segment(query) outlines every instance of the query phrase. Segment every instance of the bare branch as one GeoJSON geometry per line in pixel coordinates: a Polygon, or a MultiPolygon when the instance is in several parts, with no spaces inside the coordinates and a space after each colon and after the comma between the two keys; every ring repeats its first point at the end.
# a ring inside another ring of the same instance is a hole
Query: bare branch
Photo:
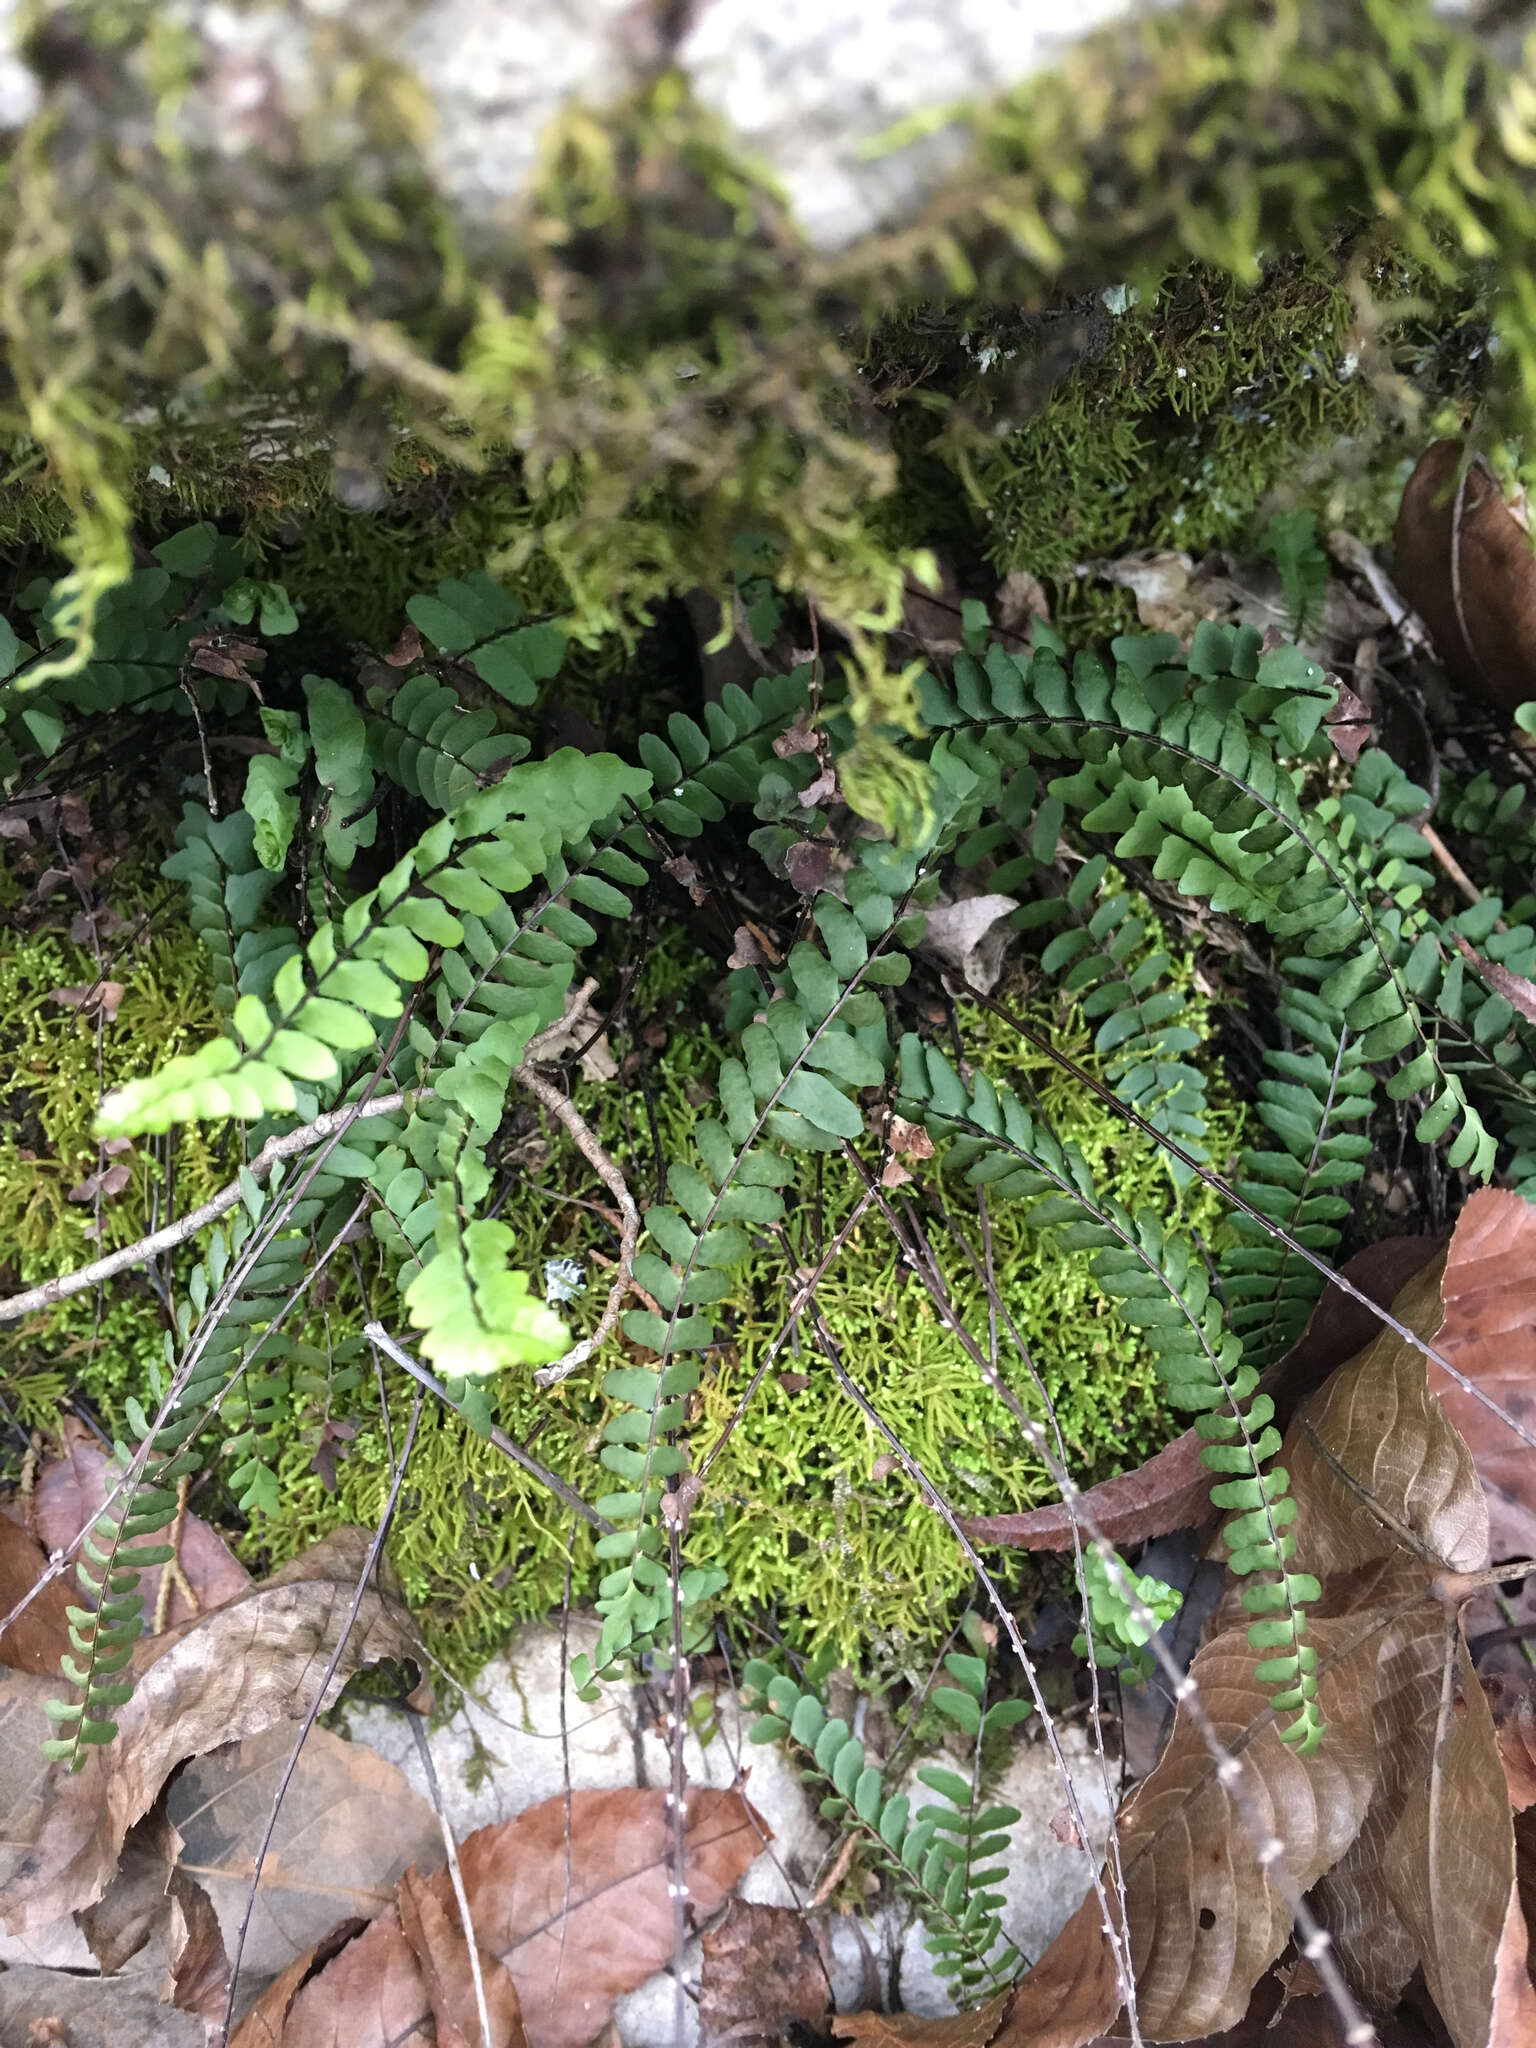
{"type": "Polygon", "coordinates": [[[621,1216],[620,1250],[608,1298],[596,1328],[556,1362],[535,1372],[536,1384],[547,1387],[558,1383],[586,1362],[614,1331],[630,1286],[640,1230],[639,1213],[620,1170],[598,1142],[572,1101],[526,1062],[515,1071],[515,1077],[566,1129],[614,1198],[621,1216]]]}
{"type": "MultiPolygon", "coordinates": [[[[85,1291],[188,1240],[240,1204],[243,1188],[239,1179],[172,1224],[68,1274],[57,1276],[17,1295],[0,1299],[0,1322],[15,1320],[85,1291]]],[[[360,1117],[390,1113],[431,1096],[432,1089],[416,1089],[346,1104],[289,1133],[269,1139],[250,1165],[248,1171],[261,1181],[276,1163],[303,1152],[341,1132],[360,1117]]]]}

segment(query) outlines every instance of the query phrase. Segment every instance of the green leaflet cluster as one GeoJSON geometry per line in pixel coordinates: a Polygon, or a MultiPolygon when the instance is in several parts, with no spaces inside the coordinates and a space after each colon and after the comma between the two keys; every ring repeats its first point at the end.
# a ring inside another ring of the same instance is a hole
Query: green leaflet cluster
{"type": "MultiPolygon", "coordinates": [[[[1205,1075],[1184,1056],[1199,1048],[1202,1036],[1185,1020],[1190,998],[1182,988],[1164,985],[1172,964],[1156,921],[1133,910],[1131,897],[1122,886],[1104,892],[1109,861],[1101,853],[1088,858],[1074,875],[1063,899],[1046,898],[1040,906],[1055,921],[1072,920],[1047,943],[1040,958],[1043,972],[1060,978],[1063,989],[1079,994],[1083,1017],[1096,1022],[1095,1051],[1109,1056],[1105,1072],[1114,1091],[1160,1133],[1174,1139],[1194,1162],[1206,1161],[1205,1075]]],[[[1170,1153],[1164,1155],[1176,1187],[1187,1185],[1193,1174],[1185,1162],[1170,1153]]]]}
{"type": "MultiPolygon", "coordinates": [[[[1322,967],[1300,956],[1280,963],[1287,978],[1275,1007],[1276,1021],[1289,1036],[1289,1045],[1264,1051],[1265,1076],[1257,1088],[1256,1114],[1278,1143],[1243,1149],[1235,1184],[1238,1194],[1262,1217],[1280,1225],[1294,1241],[1325,1260],[1334,1251],[1352,1204],[1345,1191],[1359,1183],[1372,1150],[1365,1126],[1375,1099],[1374,1079],[1365,1062],[1359,1040],[1317,992],[1322,967]]],[[[1242,1338],[1244,1359],[1261,1369],[1284,1354],[1302,1333],[1318,1293],[1317,1270],[1251,1216],[1235,1210],[1230,1223],[1239,1241],[1219,1254],[1219,1271],[1231,1328],[1242,1338]]]]}
{"type": "Polygon", "coordinates": [[[1187,1241],[1169,1235],[1150,1209],[1132,1217],[1120,1204],[1100,1198],[1081,1153],[1059,1143],[1012,1094],[980,1073],[969,1088],[940,1052],[909,1033],[902,1041],[899,1109],[947,1144],[944,1166],[994,1197],[1027,1200],[1031,1223],[1050,1229],[1062,1245],[1095,1252],[1091,1270],[1127,1322],[1143,1331],[1171,1403],[1194,1414],[1205,1464],[1221,1477],[1211,1500],[1234,1516],[1224,1529],[1231,1569],[1253,1582],[1244,1593],[1252,1646],[1267,1653],[1257,1672],[1276,1688],[1275,1709],[1293,1716],[1281,1735],[1305,1754],[1321,1740],[1313,1650],[1306,1642],[1306,1605],[1321,1596],[1315,1578],[1286,1569],[1296,1542],[1288,1527],[1296,1512],[1283,1468],[1265,1467],[1281,1444],[1271,1400],[1257,1390],[1259,1373],[1226,1329],[1201,1256],[1187,1241]]]}
{"type": "Polygon", "coordinates": [[[124,1478],[130,1480],[122,1501],[99,1514],[85,1539],[75,1573],[88,1606],[69,1610],[74,1656],[63,1659],[62,1672],[81,1697],[47,1704],[48,1715],[69,1731],[45,1746],[48,1756],[78,1770],[84,1747],[110,1742],[117,1729],[105,1714],[131,1697],[131,1683],[121,1676],[143,1627],[140,1576],[145,1569],[170,1561],[175,1550],[143,1540],[168,1527],[177,1511],[179,1482],[198,1472],[204,1460],[194,1444],[215,1401],[229,1394],[243,1360],[247,1372],[237,1394],[246,1423],[233,1440],[239,1466],[229,1477],[244,1506],[272,1506],[276,1481],[260,1456],[264,1408],[272,1403],[270,1365],[285,1354],[286,1341],[277,1334],[262,1335],[247,1349],[250,1324],[268,1320],[292,1291],[302,1287],[309,1262],[308,1230],[324,1204],[314,1192],[288,1210],[278,1232],[257,1229],[283,1179],[280,1165],[264,1191],[247,1171],[242,1173],[243,1208],[211,1232],[205,1253],[190,1271],[186,1295],[175,1306],[176,1333],[164,1339],[175,1394],[157,1424],[132,1397],[124,1405],[135,1442],[118,1441],[107,1474],[107,1494],[124,1478]],[[254,1310],[241,1314],[229,1297],[235,1293],[254,1310]],[[136,1459],[143,1462],[136,1482],[129,1476],[136,1459]],[[239,1287],[225,1288],[238,1266],[239,1287]]]}
{"type": "MultiPolygon", "coordinates": [[[[670,1655],[671,1579],[660,1558],[665,1538],[656,1517],[662,1488],[687,1472],[686,1452],[676,1441],[700,1367],[677,1353],[704,1354],[718,1335],[707,1309],[731,1291],[731,1273],[752,1257],[752,1231],[773,1228],[783,1217],[782,1189],[795,1175],[782,1151],[835,1152],[865,1132],[865,1112],[848,1091],[883,1085],[892,1058],[878,988],[900,986],[911,971],[907,953],[891,948],[921,932],[921,914],[902,915],[901,905],[917,885],[921,854],[866,840],[844,879],[846,902],[824,891],[811,906],[816,939],[797,942],[739,1035],[740,1056],[723,1061],[718,1080],[719,1118],[702,1118],[693,1130],[698,1162],[669,1165],[667,1198],[644,1215],[650,1246],[637,1256],[635,1275],[664,1311],[631,1310],[624,1319],[625,1334],[668,1362],[660,1374],[619,1369],[604,1381],[609,1396],[634,1405],[615,1414],[607,1425],[601,1461],[625,1481],[625,1490],[599,1502],[600,1511],[627,1526],[599,1540],[598,1555],[619,1561],[602,1581],[597,1604],[603,1623],[595,1664],[579,1659],[578,1683],[587,1688],[617,1660],[670,1655]]],[[[715,1574],[684,1573],[683,1605],[694,1606],[719,1587],[715,1574]]]]}
{"type": "MultiPolygon", "coordinates": [[[[956,659],[952,688],[924,682],[924,718],[938,731],[931,752],[958,755],[975,771],[983,807],[1008,804],[1024,775],[1043,759],[1069,766],[1046,786],[1084,833],[1110,838],[1115,859],[1146,858],[1156,877],[1223,912],[1259,925],[1317,969],[1316,996],[1364,1067],[1396,1061],[1385,1088],[1394,1100],[1422,1099],[1416,1132],[1426,1144],[1448,1137],[1450,1163],[1485,1174],[1492,1169],[1496,1140],[1468,1093],[1468,1078],[1484,1083],[1498,1068],[1496,1057],[1451,1057],[1443,1030],[1450,937],[1423,905],[1429,881],[1425,841],[1409,822],[1428,802],[1384,753],[1363,752],[1346,794],[1304,803],[1307,763],[1324,755],[1318,727],[1329,697],[1321,671],[1291,646],[1265,652],[1256,632],[1202,622],[1186,656],[1169,634],[1125,638],[1113,642],[1114,667],[1080,652],[1068,671],[1055,637],[1042,633],[1032,655],[1016,657],[993,645],[983,664],[963,654],[956,659]]],[[[1277,1186],[1286,1199],[1296,1194],[1288,1168],[1277,1186]]],[[[1306,1167],[1312,1143],[1292,1128],[1306,1167]]],[[[1283,1291],[1294,1301],[1317,1277],[1283,1291]]]]}
{"type": "MultiPolygon", "coordinates": [[[[1114,1670],[1123,1683],[1142,1683],[1153,1674],[1153,1660],[1146,1648],[1152,1632],[1132,1606],[1131,1600],[1112,1577],[1104,1558],[1096,1547],[1085,1547],[1082,1553],[1082,1588],[1094,1659],[1101,1670],[1114,1670]]],[[[1180,1611],[1183,1595],[1154,1576],[1137,1574],[1121,1557],[1118,1562],[1138,1604],[1160,1623],[1169,1622],[1180,1611]]],[[[1074,1653],[1085,1657],[1089,1650],[1089,1634],[1079,1634],[1073,1641],[1074,1653]]]]}
{"type": "MultiPolygon", "coordinates": [[[[996,1992],[1014,1980],[1025,1960],[1000,1927],[1003,1894],[996,1890],[1007,1868],[991,1859],[1006,1857],[1019,1810],[986,1801],[982,1788],[983,1743],[1029,1716],[1029,1703],[1005,1698],[987,1706],[988,1672],[984,1641],[973,1627],[967,1633],[976,1654],[946,1653],[943,1666],[952,1683],[934,1688],[930,1703],[973,1744],[970,1777],[937,1763],[918,1766],[915,1780],[941,1799],[913,1811],[909,1793],[887,1793],[883,1771],[867,1760],[864,1744],[843,1717],[829,1717],[818,1694],[757,1659],[747,1662],[742,1683],[765,1708],[748,1733],[753,1744],[786,1740],[805,1754],[805,1770],[827,1786],[819,1806],[822,1817],[859,1838],[880,1868],[918,1908],[935,1970],[961,2005],[996,1992]]],[[[860,1700],[853,1725],[861,1724],[869,1703],[860,1700]]]]}
{"type": "MultiPolygon", "coordinates": [[[[213,657],[193,659],[199,624],[235,623],[218,602],[238,586],[245,567],[240,549],[205,523],[172,537],[155,549],[156,565],[140,568],[102,597],[89,661],[74,671],[33,686],[28,676],[62,645],[61,628],[68,602],[63,586],[41,577],[20,592],[15,607],[30,619],[27,638],[0,619],[0,788],[9,789],[32,767],[58,750],[73,720],[124,711],[192,718],[189,694],[206,717],[227,717],[249,701],[249,687],[213,657]]],[[[292,611],[274,615],[271,630],[292,631],[292,611]]]]}

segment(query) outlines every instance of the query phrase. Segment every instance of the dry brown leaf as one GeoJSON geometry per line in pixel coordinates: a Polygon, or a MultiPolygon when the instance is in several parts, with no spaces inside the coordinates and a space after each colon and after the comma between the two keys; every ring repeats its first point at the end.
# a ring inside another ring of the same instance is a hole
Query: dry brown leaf
{"type": "Polygon", "coordinates": [[[217,1915],[205,1891],[180,1868],[172,1870],[167,1886],[166,1969],[162,1997],[180,2010],[194,2013],[206,2021],[221,2023],[226,2006],[230,1965],[217,1915]]]}
{"type": "Polygon", "coordinates": [[[826,2033],[833,1997],[811,1921],[798,1909],[749,1903],[733,1898],[721,1923],[703,1933],[699,2016],[702,2048],[725,2048],[728,2042],[743,2048],[765,2048],[782,2041],[792,2021],[818,2033],[826,2033]]]}
{"type": "Polygon", "coordinates": [[[1016,1994],[1010,1989],[972,2012],[930,2019],[906,2013],[892,2015],[869,2011],[837,2016],[832,2023],[837,2038],[862,2042],[869,2048],[992,2048],[1016,1994]]]}
{"type": "MultiPolygon", "coordinates": [[[[441,1857],[441,1828],[431,1807],[399,1769],[366,1744],[349,1742],[318,1725],[310,1731],[284,1798],[250,1914],[241,1967],[258,1979],[281,1972],[343,1916],[372,1916],[391,1905],[397,1880],[413,1862],[432,1869],[441,1857]]],[[[180,1866],[209,1894],[231,1945],[250,1898],[256,1852],[267,1823],[279,1778],[289,1765],[297,1731],[287,1720],[243,1741],[190,1761],[166,1790],[167,1813],[183,1837],[180,1866]]]]}
{"type": "Polygon", "coordinates": [[[45,1000],[79,1011],[87,1020],[109,1022],[114,1020],[126,992],[125,985],[117,981],[103,979],[91,984],[73,985],[57,987],[48,992],[45,1000]]]}
{"type": "MultiPolygon", "coordinates": [[[[579,1792],[544,1802],[510,1821],[479,1830],[461,1845],[460,1861],[478,1941],[502,1960],[517,1984],[530,2048],[583,2048],[608,2020],[615,1999],[661,1969],[673,1951],[674,1905],[668,1894],[673,1835],[661,1792],[628,1790],[579,1792]]],[[[769,1839],[768,1830],[739,1793],[690,1787],[685,1804],[686,1879],[694,1918],[703,1919],[717,1910],[769,1839]]],[[[442,1871],[432,1882],[446,1896],[448,1876],[442,1871]]]]}
{"type": "Polygon", "coordinates": [[[12,1966],[0,1974],[0,2042],[11,2048],[101,2048],[205,2048],[206,2034],[202,2020],[159,2003],[152,1987],[139,1978],[95,1978],[30,1966],[12,1966]],[[44,2031],[45,2022],[53,2022],[55,2032],[44,2031]]]}
{"type": "Polygon", "coordinates": [[[1453,1711],[1449,1684],[1445,1689],[1428,1773],[1419,1775],[1385,1854],[1386,1879],[1399,1912],[1415,1938],[1430,1994],[1457,2048],[1527,2048],[1536,2038],[1536,1999],[1526,1971],[1527,1933],[1516,1887],[1514,1836],[1492,1718],[1464,1642],[1452,1621],[1449,1662],[1461,1693],[1461,1712],[1453,1711]]]}
{"type": "Polygon", "coordinates": [[[1397,2003],[1418,1964],[1418,1945],[1400,1913],[1386,1878],[1384,1855],[1412,1793],[1429,1770],[1444,1653],[1443,1621],[1438,1607],[1423,1603],[1386,1630],[1377,1654],[1377,1694],[1373,1715],[1379,1781],[1359,1833],[1336,1865],[1319,1881],[1313,1902],[1320,1920],[1329,1930],[1344,1970],[1356,1992],[1375,2010],[1389,2010],[1397,2003]]]}
{"type": "Polygon", "coordinates": [[[1531,1681],[1515,1694],[1504,1678],[1497,1676],[1491,1685],[1485,1676],[1483,1682],[1495,1720],[1496,1740],[1511,1808],[1519,1814],[1536,1803],[1536,1698],[1531,1681]]]}
{"type": "MultiPolygon", "coordinates": [[[[1483,1567],[1488,1549],[1488,1510],[1470,1452],[1427,1387],[1424,1355],[1388,1326],[1357,1357],[1334,1373],[1288,1432],[1280,1457],[1304,1512],[1298,1513],[1295,1568],[1322,1578],[1390,1557],[1401,1548],[1450,1571],[1473,1572],[1483,1567]]],[[[1434,1337],[1441,1323],[1441,1260],[1416,1275],[1392,1305],[1395,1317],[1426,1340],[1434,1337]]]]}
{"type": "Polygon", "coordinates": [[[1091,1889],[1051,1945],[1015,1985],[1013,1998],[994,2048],[1078,2048],[1105,2030],[1112,2022],[1121,2004],[1121,1988],[1112,1950],[1104,1934],[1100,1901],[1091,1889]]]}
{"type": "MultiPolygon", "coordinates": [[[[31,1500],[36,1534],[49,1551],[67,1549],[98,1516],[107,1496],[109,1453],[79,1418],[67,1414],[62,1420],[63,1455],[41,1467],[31,1500]]],[[[183,1622],[244,1593],[252,1584],[251,1577],[220,1536],[196,1515],[186,1515],[178,1551],[181,1568],[199,1603],[197,1611],[189,1607],[180,1589],[173,1586],[166,1617],[171,1624],[183,1622]]],[[[141,1574],[142,1611],[148,1628],[155,1614],[164,1567],[156,1567],[141,1574]]]]}
{"type": "Polygon", "coordinates": [[[1006,952],[1015,935],[1009,920],[1018,906],[1017,899],[993,892],[936,904],[928,911],[924,933],[917,950],[968,985],[986,995],[996,986],[1002,974],[1006,952]]]}
{"type": "MultiPolygon", "coordinates": [[[[1212,1476],[1198,1458],[1203,1439],[1192,1428],[1135,1470],[1101,1483],[1085,1493],[1081,1504],[1108,1540],[1130,1545],[1209,1520],[1212,1476]]],[[[1263,1377],[1260,1388],[1274,1400],[1278,1424],[1284,1429],[1296,1405],[1372,1338],[1381,1325],[1370,1309],[1330,1282],[1318,1302],[1300,1339],[1263,1377]]],[[[1440,1249],[1440,1239],[1403,1236],[1366,1247],[1345,1264],[1340,1273],[1371,1300],[1388,1307],[1401,1289],[1440,1249]]],[[[1073,1518],[1062,1503],[1018,1514],[961,1518],[960,1527],[972,1538],[1034,1549],[1061,1550],[1073,1547],[1073,1518]]]]}
{"type": "Polygon", "coordinates": [[[1404,491],[1395,528],[1395,581],[1428,628],[1443,664],[1463,690],[1509,713],[1536,694],[1536,558],[1529,535],[1505,502],[1490,466],[1474,455],[1458,490],[1457,475],[1465,452],[1462,440],[1435,442],[1420,459],[1404,491]]]}
{"type": "MultiPolygon", "coordinates": [[[[1286,1901],[1256,1860],[1235,1804],[1185,1706],[1180,1706],[1164,1755],[1122,1809],[1118,1825],[1141,2022],[1150,2040],[1187,2040],[1236,2023],[1246,2012],[1253,1987],[1292,1934],[1286,1901]]],[[[1290,1878],[1303,1892],[1337,1862],[1361,1826],[1377,1779],[1372,1719],[1378,1627],[1371,1618],[1350,1615],[1313,1622],[1307,1635],[1318,1655],[1320,1701],[1328,1732],[1312,1756],[1300,1756],[1281,1741],[1269,1690],[1255,1676],[1256,1657],[1243,1628],[1229,1629],[1199,1653],[1191,1669],[1203,1706],[1225,1748],[1240,1755],[1276,1835],[1283,1841],[1290,1878]]]]}
{"type": "MultiPolygon", "coordinates": [[[[1118,1544],[1138,1543],[1179,1528],[1197,1525],[1209,1518],[1212,1477],[1198,1459],[1202,1441],[1192,1429],[1133,1470],[1096,1485],[1083,1495],[1077,1519],[1081,1527],[1084,1510],[1108,1541],[1118,1544]]],[[[1049,1551],[1068,1549],[1073,1545],[1074,1519],[1062,1502],[1027,1512],[961,1518],[961,1528],[975,1540],[1049,1551]]]]}
{"type": "MultiPolygon", "coordinates": [[[[1435,1346],[1465,1376],[1536,1435],[1536,1208],[1508,1190],[1480,1189],[1471,1196],[1457,1220],[1444,1286],[1445,1321],[1435,1346]]],[[[1445,1414],[1471,1449],[1488,1502],[1492,1559],[1536,1556],[1536,1453],[1481,1401],[1431,1363],[1427,1379],[1445,1414]]]]}
{"type": "Polygon", "coordinates": [[[76,1920],[98,1965],[106,1975],[115,1972],[140,1951],[167,1918],[167,1888],[182,1844],[159,1803],[129,1831],[112,1879],[101,1899],[80,1911],[76,1920]]]}
{"type": "MultiPolygon", "coordinates": [[[[89,1748],[84,1766],[72,1775],[54,1766],[38,1840],[0,1895],[0,1917],[14,1934],[41,1927],[99,1899],[111,1880],[127,1830],[154,1802],[171,1771],[186,1758],[307,1714],[346,1626],[371,1536],[361,1529],[343,1529],[245,1596],[141,1646],[134,1659],[135,1692],[118,1716],[119,1734],[110,1746],[89,1748]]],[[[382,1659],[414,1656],[417,1641],[410,1617],[398,1599],[371,1586],[364,1593],[324,1703],[329,1704],[353,1669],[382,1659]]]]}
{"type": "MultiPolygon", "coordinates": [[[[57,1673],[60,1656],[71,1649],[66,1610],[75,1597],[66,1576],[51,1581],[0,1637],[0,1662],[14,1669],[40,1675],[57,1673]]],[[[7,1614],[38,1582],[48,1562],[45,1550],[8,1510],[0,1516],[0,1615],[7,1614]]]]}
{"type": "MultiPolygon", "coordinates": [[[[616,1999],[654,1974],[673,1953],[674,1913],[668,1890],[674,1844],[663,1793],[622,1789],[554,1797],[510,1820],[476,1831],[459,1848],[460,1866],[478,1948],[515,1984],[528,2048],[584,2048],[606,2025],[616,1999]]],[[[318,1970],[302,1957],[263,1995],[230,2048],[435,2048],[426,1983],[392,1906],[318,1970]]],[[[715,1912],[770,1837],[741,1794],[692,1787],[684,1800],[685,1874],[693,1916],[701,1920],[715,1912]]],[[[419,1888],[454,1926],[456,1913],[449,1874],[444,1868],[419,1888]]]]}
{"type": "MultiPolygon", "coordinates": [[[[271,2039],[283,2048],[436,2048],[435,2027],[419,1967],[392,1908],[371,1923],[320,1971],[299,1987],[271,2039]]],[[[253,2012],[234,2040],[231,2048],[245,2048],[253,2012]]],[[[253,2044],[270,2038],[253,2029],[248,2035],[253,2044]]]]}
{"type": "MultiPolygon", "coordinates": [[[[414,1955],[434,2020],[435,2048],[481,2048],[483,2034],[465,1934],[452,1897],[446,1905],[415,1871],[406,1871],[397,1887],[396,1908],[402,1932],[414,1955]]],[[[502,1962],[482,1950],[477,1938],[481,1983],[492,2037],[482,2048],[527,2048],[516,1985],[502,1962]]]]}
{"type": "Polygon", "coordinates": [[[232,2035],[229,2048],[281,2048],[286,2020],[297,1993],[310,1981],[319,1975],[347,1946],[366,1931],[370,1923],[355,1916],[337,1924],[309,1950],[299,1956],[265,1989],[232,2035]]]}

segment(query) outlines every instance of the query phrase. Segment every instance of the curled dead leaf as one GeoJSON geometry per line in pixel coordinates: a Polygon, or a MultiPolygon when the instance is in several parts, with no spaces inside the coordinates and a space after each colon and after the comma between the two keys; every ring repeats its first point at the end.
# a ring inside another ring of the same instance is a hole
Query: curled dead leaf
{"type": "Polygon", "coordinates": [[[1536,695],[1536,555],[1524,526],[1504,501],[1494,472],[1480,455],[1465,459],[1465,443],[1447,438],[1428,447],[1405,487],[1395,528],[1395,578],[1402,595],[1428,626],[1441,660],[1461,689],[1508,713],[1536,695]]]}
{"type": "Polygon", "coordinates": [[[79,1011],[82,1016],[91,1021],[113,1022],[126,992],[125,985],[115,980],[104,979],[90,984],[58,986],[47,993],[45,1000],[79,1011]]]}

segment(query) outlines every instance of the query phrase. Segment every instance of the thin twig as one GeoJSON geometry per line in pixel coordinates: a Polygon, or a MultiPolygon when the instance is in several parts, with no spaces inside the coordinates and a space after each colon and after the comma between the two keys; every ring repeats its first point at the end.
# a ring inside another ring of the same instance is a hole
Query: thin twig
{"type": "MultiPolygon", "coordinates": [[[[237,1206],[243,1197],[239,1179],[172,1224],[68,1274],[57,1276],[17,1295],[0,1299],[0,1322],[18,1319],[89,1289],[127,1269],[149,1261],[186,1240],[237,1206]]],[[[247,1169],[259,1180],[278,1162],[305,1151],[340,1132],[361,1117],[387,1114],[431,1096],[432,1089],[415,1089],[350,1103],[325,1113],[299,1129],[269,1139],[247,1169]]]]}
{"type": "Polygon", "coordinates": [[[621,1217],[620,1250],[608,1299],[596,1328],[559,1360],[534,1374],[536,1384],[546,1387],[557,1384],[587,1361],[616,1329],[624,1300],[629,1291],[640,1232],[639,1213],[621,1172],[593,1134],[573,1102],[527,1063],[516,1069],[514,1077],[564,1126],[615,1200],[621,1217]]]}
{"type": "Polygon", "coordinates": [[[440,1788],[431,1752],[422,1727],[422,1714],[408,1706],[407,1715],[432,1804],[438,1818],[451,1884],[458,1907],[464,1932],[482,2039],[482,2048],[496,2048],[489,2017],[478,1947],[455,1840],[443,1809],[440,1788]]]}
{"type": "MultiPolygon", "coordinates": [[[[593,1508],[563,1480],[543,1466],[496,1425],[488,1433],[492,1444],[542,1483],[601,1533],[611,1533],[613,1525],[593,1508]]],[[[445,1404],[459,1412],[444,1383],[408,1354],[379,1322],[365,1324],[363,1336],[445,1404]]]]}
{"type": "MultiPolygon", "coordinates": [[[[1473,906],[1482,902],[1482,895],[1431,824],[1425,820],[1417,828],[1444,871],[1460,892],[1473,906]]],[[[1501,919],[1499,929],[1505,928],[1501,919]]]]}
{"type": "Polygon", "coordinates": [[[1406,603],[1378,563],[1369,547],[1355,536],[1342,529],[1333,529],[1327,536],[1327,550],[1340,565],[1350,569],[1366,582],[1408,652],[1428,646],[1428,635],[1417,615],[1406,603]]]}

